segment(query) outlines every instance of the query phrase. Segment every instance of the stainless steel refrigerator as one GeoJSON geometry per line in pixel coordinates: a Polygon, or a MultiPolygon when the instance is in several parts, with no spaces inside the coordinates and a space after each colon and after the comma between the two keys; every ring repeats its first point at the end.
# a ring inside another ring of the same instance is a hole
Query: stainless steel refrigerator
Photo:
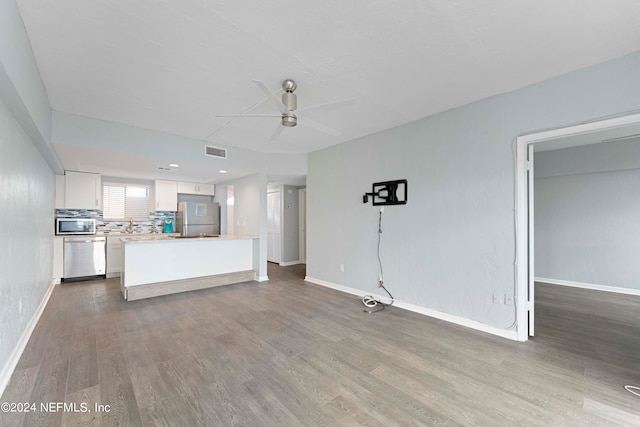
{"type": "Polygon", "coordinates": [[[220,208],[218,203],[182,202],[178,203],[178,211],[176,217],[176,231],[184,237],[193,237],[216,236],[220,235],[220,208]]]}

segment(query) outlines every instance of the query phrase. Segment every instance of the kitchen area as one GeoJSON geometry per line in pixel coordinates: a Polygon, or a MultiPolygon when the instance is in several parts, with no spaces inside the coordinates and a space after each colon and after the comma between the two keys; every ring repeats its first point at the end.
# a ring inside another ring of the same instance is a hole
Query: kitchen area
{"type": "Polygon", "coordinates": [[[56,175],[55,231],[54,244],[54,282],[69,283],[100,279],[120,278],[120,288],[125,301],[255,280],[256,272],[254,254],[258,239],[254,236],[221,235],[220,205],[214,201],[215,185],[163,180],[147,181],[105,177],[95,173],[65,171],[65,175],[56,175]]]}

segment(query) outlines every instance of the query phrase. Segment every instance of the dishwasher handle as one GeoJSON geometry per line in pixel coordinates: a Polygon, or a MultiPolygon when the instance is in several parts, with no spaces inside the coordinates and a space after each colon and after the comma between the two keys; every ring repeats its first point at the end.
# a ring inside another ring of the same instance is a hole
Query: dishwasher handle
{"type": "Polygon", "coordinates": [[[102,243],[106,242],[106,238],[65,238],[64,240],[64,244],[79,243],[102,243]]]}

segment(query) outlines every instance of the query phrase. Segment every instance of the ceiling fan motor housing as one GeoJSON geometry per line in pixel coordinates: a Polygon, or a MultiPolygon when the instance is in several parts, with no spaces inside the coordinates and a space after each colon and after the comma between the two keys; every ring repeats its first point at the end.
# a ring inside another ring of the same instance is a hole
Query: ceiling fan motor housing
{"type": "Polygon", "coordinates": [[[297,97],[294,93],[290,92],[284,92],[282,95],[282,103],[286,106],[288,110],[293,111],[297,109],[297,97]]]}

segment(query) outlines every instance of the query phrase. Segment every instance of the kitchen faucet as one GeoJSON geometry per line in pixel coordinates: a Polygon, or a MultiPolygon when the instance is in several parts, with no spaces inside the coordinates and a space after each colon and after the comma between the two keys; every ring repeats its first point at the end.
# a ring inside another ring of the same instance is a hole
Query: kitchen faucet
{"type": "Polygon", "coordinates": [[[133,218],[130,218],[129,223],[129,225],[127,229],[126,228],[126,233],[131,234],[133,233],[133,218]]]}

